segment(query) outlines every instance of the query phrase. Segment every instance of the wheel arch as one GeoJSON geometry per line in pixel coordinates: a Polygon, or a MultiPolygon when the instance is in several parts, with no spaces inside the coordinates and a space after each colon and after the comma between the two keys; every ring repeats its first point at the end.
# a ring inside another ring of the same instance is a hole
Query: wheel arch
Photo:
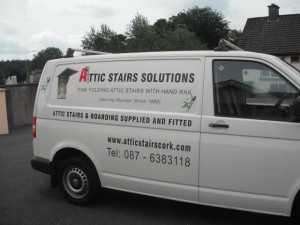
{"type": "Polygon", "coordinates": [[[59,164],[64,160],[71,157],[77,157],[86,160],[93,168],[97,174],[101,186],[101,182],[100,178],[99,173],[95,165],[95,164],[89,156],[83,152],[75,148],[63,148],[58,151],[55,154],[52,160],[51,165],[51,185],[53,188],[57,186],[58,186],[58,175],[57,177],[58,168],[59,164]]]}

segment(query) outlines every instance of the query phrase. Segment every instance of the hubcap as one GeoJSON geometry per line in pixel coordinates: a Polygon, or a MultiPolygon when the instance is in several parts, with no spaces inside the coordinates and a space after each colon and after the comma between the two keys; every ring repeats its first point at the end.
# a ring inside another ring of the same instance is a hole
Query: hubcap
{"type": "Polygon", "coordinates": [[[72,184],[74,187],[75,188],[77,188],[79,184],[79,183],[77,179],[73,179],[72,184]]]}
{"type": "Polygon", "coordinates": [[[85,173],[81,168],[73,166],[69,166],[64,172],[63,179],[63,184],[65,188],[65,189],[68,193],[70,195],[75,198],[81,198],[85,197],[88,192],[89,188],[89,184],[88,179],[85,173]]]}

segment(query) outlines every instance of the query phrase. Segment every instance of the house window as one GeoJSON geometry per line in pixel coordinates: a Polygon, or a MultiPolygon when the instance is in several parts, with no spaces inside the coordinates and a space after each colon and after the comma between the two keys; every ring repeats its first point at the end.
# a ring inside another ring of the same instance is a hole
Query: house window
{"type": "Polygon", "coordinates": [[[261,78],[262,79],[271,79],[269,78],[273,79],[277,79],[279,78],[278,74],[273,72],[274,71],[268,70],[260,70],[261,78]]]}
{"type": "Polygon", "coordinates": [[[300,62],[299,58],[300,58],[299,56],[292,56],[291,59],[291,63],[299,63],[300,62]]]}

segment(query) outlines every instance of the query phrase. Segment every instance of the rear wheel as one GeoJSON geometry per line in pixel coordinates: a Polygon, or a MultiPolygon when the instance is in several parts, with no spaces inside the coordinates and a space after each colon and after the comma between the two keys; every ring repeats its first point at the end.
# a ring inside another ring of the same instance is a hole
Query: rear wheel
{"type": "Polygon", "coordinates": [[[58,172],[59,186],[65,198],[70,202],[74,204],[80,205],[84,205],[92,202],[95,198],[98,192],[100,187],[100,183],[97,172],[91,163],[81,158],[73,157],[65,159],[60,165],[58,172]]]}

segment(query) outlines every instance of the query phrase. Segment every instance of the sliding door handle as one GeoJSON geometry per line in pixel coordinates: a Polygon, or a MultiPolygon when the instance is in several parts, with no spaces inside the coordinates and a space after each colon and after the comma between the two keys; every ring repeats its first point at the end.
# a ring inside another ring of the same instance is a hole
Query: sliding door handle
{"type": "Polygon", "coordinates": [[[229,128],[229,125],[227,124],[213,123],[211,123],[210,122],[209,127],[216,128],[229,128]]]}

